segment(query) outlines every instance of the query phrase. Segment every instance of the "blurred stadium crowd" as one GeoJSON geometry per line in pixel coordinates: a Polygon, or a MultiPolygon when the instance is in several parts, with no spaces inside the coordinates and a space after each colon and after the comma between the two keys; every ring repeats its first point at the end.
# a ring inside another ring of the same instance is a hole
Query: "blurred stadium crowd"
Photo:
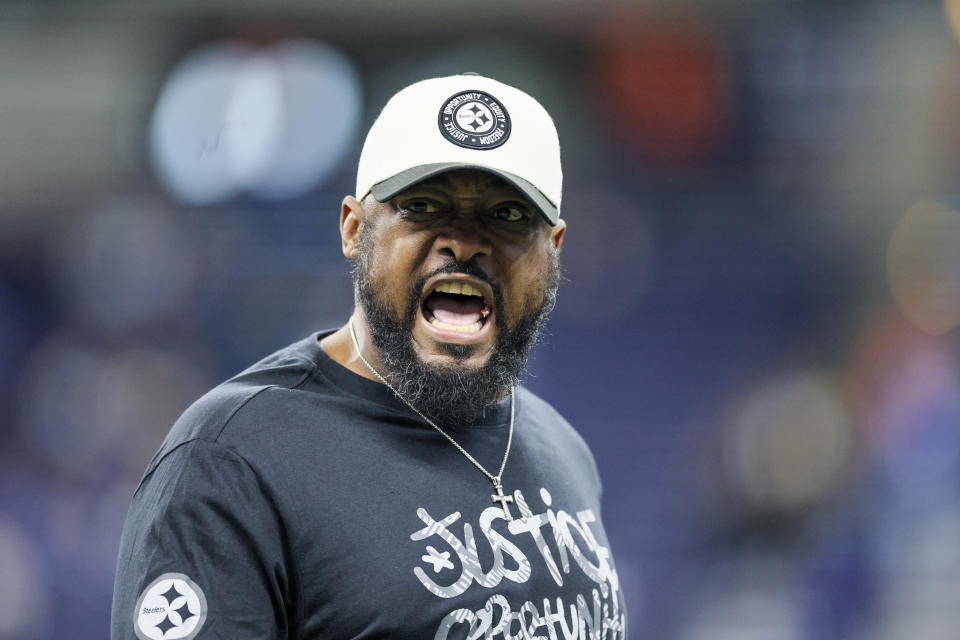
{"type": "Polygon", "coordinates": [[[0,9],[0,483],[0,639],[105,638],[120,527],[138,477],[176,416],[206,389],[278,347],[345,320],[353,299],[336,227],[341,197],[351,192],[361,136],[388,95],[413,80],[473,70],[524,88],[542,101],[557,119],[565,159],[565,278],[547,339],[535,354],[527,384],[560,408],[592,446],[604,481],[604,517],[629,606],[631,637],[688,640],[955,639],[960,627],[960,44],[960,2],[622,3],[559,2],[417,3],[401,16],[390,2],[292,3],[278,15],[247,5],[5,4],[0,9]]]}

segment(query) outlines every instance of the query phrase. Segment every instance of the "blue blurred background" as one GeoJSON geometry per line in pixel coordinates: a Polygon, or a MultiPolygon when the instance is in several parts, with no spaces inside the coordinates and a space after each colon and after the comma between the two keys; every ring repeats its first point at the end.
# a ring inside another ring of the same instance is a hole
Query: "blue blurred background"
{"type": "Polygon", "coordinates": [[[629,606],[631,638],[693,640],[956,639],[960,628],[960,329],[960,0],[876,2],[489,0],[485,3],[368,0],[268,3],[163,1],[0,4],[0,591],[0,639],[105,638],[121,523],[139,475],[179,412],[207,389],[260,357],[315,330],[342,325],[353,303],[337,230],[340,199],[352,190],[361,137],[388,96],[411,81],[472,70],[524,88],[545,103],[559,125],[565,160],[565,278],[548,337],[532,361],[528,384],[564,412],[595,450],[604,484],[604,516],[629,606]]]}

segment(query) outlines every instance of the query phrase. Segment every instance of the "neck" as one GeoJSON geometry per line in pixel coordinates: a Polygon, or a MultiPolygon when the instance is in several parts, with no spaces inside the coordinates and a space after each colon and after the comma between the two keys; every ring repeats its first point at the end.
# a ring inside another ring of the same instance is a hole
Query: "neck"
{"type": "Polygon", "coordinates": [[[345,325],[333,333],[320,340],[320,346],[334,361],[361,376],[375,381],[381,382],[363,362],[354,346],[350,333],[349,326],[352,321],[357,334],[357,340],[364,358],[379,371],[384,368],[380,361],[378,351],[374,346],[370,337],[368,327],[361,310],[357,309],[345,325]]]}

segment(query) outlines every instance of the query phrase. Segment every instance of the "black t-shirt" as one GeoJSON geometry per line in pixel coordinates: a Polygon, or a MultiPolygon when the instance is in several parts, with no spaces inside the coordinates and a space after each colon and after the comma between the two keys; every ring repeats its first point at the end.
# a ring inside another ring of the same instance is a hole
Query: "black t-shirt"
{"type": "MultiPolygon", "coordinates": [[[[503,490],[514,499],[509,523],[488,479],[438,433],[399,402],[385,386],[357,375],[332,360],[319,345],[319,333],[279,351],[206,394],[182,415],[149,465],[133,499],[121,539],[112,615],[112,640],[147,638],[295,639],[372,638],[625,638],[625,613],[619,583],[600,518],[600,484],[596,466],[584,441],[553,408],[525,389],[518,389],[513,444],[503,478],[503,490]]],[[[488,470],[498,470],[507,440],[510,400],[503,401],[475,426],[447,431],[488,470]]]]}

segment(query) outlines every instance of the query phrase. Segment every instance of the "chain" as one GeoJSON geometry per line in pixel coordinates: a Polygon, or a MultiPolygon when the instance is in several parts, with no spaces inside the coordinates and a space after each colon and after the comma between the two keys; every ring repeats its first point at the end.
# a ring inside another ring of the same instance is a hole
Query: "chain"
{"type": "Polygon", "coordinates": [[[406,399],[372,366],[362,354],[351,317],[348,323],[349,330],[355,348],[360,359],[375,376],[392,391],[397,398],[412,411],[443,436],[493,483],[495,487],[501,486],[501,480],[507,461],[511,447],[514,424],[515,388],[511,387],[510,418],[507,444],[498,473],[494,475],[489,472],[454,439],[429,418],[418,410],[406,399]]]}

